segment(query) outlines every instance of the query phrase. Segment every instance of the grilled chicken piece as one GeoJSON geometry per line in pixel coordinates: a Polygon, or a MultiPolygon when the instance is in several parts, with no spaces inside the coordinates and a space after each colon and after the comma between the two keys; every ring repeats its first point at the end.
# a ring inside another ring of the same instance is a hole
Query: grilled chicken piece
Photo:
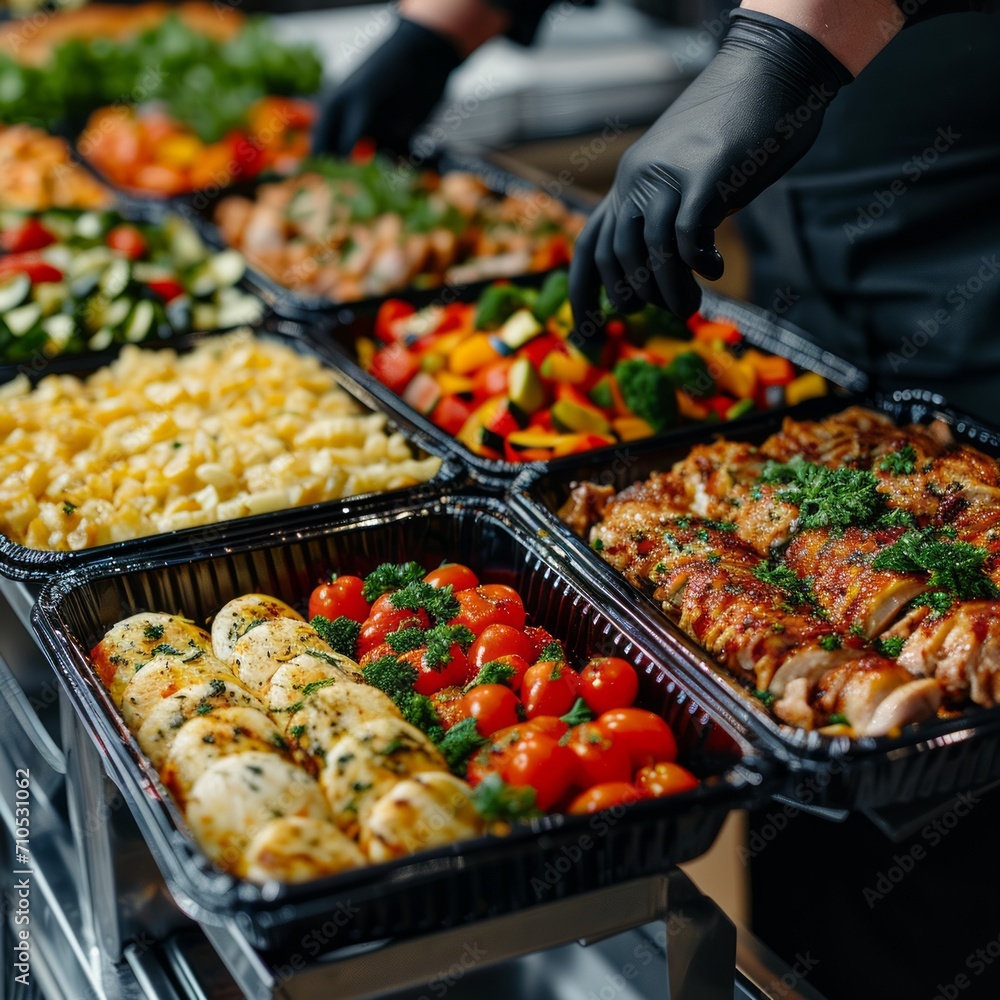
{"type": "Polygon", "coordinates": [[[335,660],[334,652],[307,623],[286,618],[277,618],[251,628],[236,641],[233,657],[233,669],[236,674],[251,691],[265,697],[273,674],[283,664],[304,653],[319,652],[335,660]]]}
{"type": "Polygon", "coordinates": [[[321,769],[328,751],[344,733],[356,731],[377,718],[402,720],[402,715],[392,700],[380,690],[368,685],[330,679],[319,682],[320,687],[304,696],[299,710],[289,713],[285,736],[294,748],[297,758],[316,770],[321,769]]]}
{"type": "Polygon", "coordinates": [[[242,686],[228,666],[210,654],[202,653],[192,660],[183,660],[175,656],[160,654],[138,669],[124,689],[121,705],[122,716],[129,730],[134,733],[140,729],[150,711],[163,699],[170,696],[180,689],[204,681],[221,680],[242,686]]]}
{"type": "Polygon", "coordinates": [[[602,518],[607,501],[615,494],[613,486],[602,486],[595,483],[584,482],[572,484],[570,496],[559,510],[557,516],[582,538],[586,536],[591,526],[602,518]]]}
{"type": "Polygon", "coordinates": [[[897,660],[914,676],[934,677],[940,686],[949,705],[956,706],[968,700],[988,708],[1000,702],[1000,602],[981,600],[959,603],[939,619],[926,613],[910,634],[897,660]]]}
{"type": "Polygon", "coordinates": [[[355,843],[329,821],[300,816],[287,816],[269,821],[249,842],[237,867],[237,873],[252,882],[261,883],[272,880],[284,883],[301,883],[363,866],[367,860],[355,843]]]}
{"type": "Polygon", "coordinates": [[[214,653],[223,662],[232,663],[237,641],[250,629],[264,622],[284,618],[302,622],[303,617],[285,602],[263,594],[248,594],[230,601],[216,614],[212,626],[211,634],[214,653]]]}
{"type": "Polygon", "coordinates": [[[682,509],[711,520],[731,520],[733,511],[727,499],[741,492],[739,487],[749,487],[760,475],[764,461],[758,449],[748,443],[719,440],[711,444],[694,446],[687,457],[675,464],[670,473],[672,488],[682,509]]]}
{"type": "MultiPolygon", "coordinates": [[[[352,683],[361,679],[359,668],[350,673],[329,661],[312,653],[304,653],[281,665],[272,676],[267,690],[266,701],[269,713],[274,717],[292,711],[293,707],[301,703],[309,686],[329,681],[352,683]]],[[[346,663],[354,663],[345,657],[346,663]]]]}
{"type": "Polygon", "coordinates": [[[851,527],[836,535],[825,529],[803,531],[796,535],[784,553],[784,563],[801,577],[810,579],[815,593],[831,624],[843,630],[858,625],[868,637],[882,634],[908,602],[928,589],[924,574],[900,574],[872,569],[871,563],[881,550],[895,542],[904,530],[898,529],[877,532],[851,527]]]}
{"type": "Polygon", "coordinates": [[[319,776],[319,781],[338,827],[351,836],[355,835],[376,802],[400,781],[415,774],[428,771],[447,771],[447,765],[441,753],[421,731],[401,719],[388,717],[373,720],[343,735],[327,749],[324,767],[319,776]]]}
{"type": "MultiPolygon", "coordinates": [[[[820,639],[833,633],[828,625],[808,614],[797,614],[782,610],[786,597],[778,588],[757,579],[751,572],[724,569],[707,562],[683,567],[675,572],[685,576],[683,590],[675,601],[680,606],[680,627],[698,641],[724,665],[754,682],[759,690],[769,690],[780,698],[788,681],[803,676],[814,678],[841,662],[862,654],[846,642],[839,648],[827,649],[820,645],[820,639]]],[[[676,589],[674,580],[667,577],[662,586],[676,589]]]]}
{"type": "Polygon", "coordinates": [[[246,707],[221,707],[207,714],[189,719],[177,731],[160,775],[162,781],[182,807],[199,777],[217,760],[225,756],[252,751],[278,753],[290,759],[284,738],[272,720],[259,710],[246,707]]]}
{"type": "Polygon", "coordinates": [[[869,467],[873,451],[885,441],[898,433],[898,428],[888,417],[861,407],[852,407],[818,421],[801,421],[785,418],[781,430],[767,439],[760,448],[760,454],[766,459],[787,462],[798,455],[808,461],[833,468],[842,466],[869,467]]]}
{"type": "Polygon", "coordinates": [[[779,495],[779,487],[768,484],[744,484],[735,491],[733,498],[739,504],[731,509],[730,519],[736,524],[736,535],[761,555],[767,556],[772,550],[785,544],[797,527],[799,512],[797,507],[782,500],[779,495]]]}
{"type": "Polygon", "coordinates": [[[212,653],[211,636],[188,620],[172,615],[157,613],[141,613],[120,621],[110,628],[102,639],[90,652],[91,661],[101,681],[108,689],[115,704],[120,707],[124,689],[136,671],[159,654],[173,655],[181,659],[190,657],[199,650],[205,653],[212,653]]]}
{"type": "Polygon", "coordinates": [[[448,772],[432,772],[418,774],[397,784],[376,802],[361,825],[359,843],[372,863],[382,862],[483,834],[486,830],[483,820],[469,799],[470,786],[448,772]]]}
{"type": "Polygon", "coordinates": [[[853,662],[842,664],[822,677],[817,685],[812,701],[815,709],[825,717],[836,714],[844,716],[858,736],[881,736],[908,724],[919,722],[934,715],[942,701],[940,688],[935,681],[928,679],[914,679],[911,673],[898,663],[873,653],[853,662]]]}
{"type": "Polygon", "coordinates": [[[316,780],[299,767],[273,752],[249,751],[220,758],[199,777],[191,791],[187,804],[186,819],[201,847],[210,858],[228,870],[238,869],[242,854],[252,839],[273,819],[296,816],[320,820],[329,820],[329,811],[316,780]]]}
{"type": "Polygon", "coordinates": [[[206,715],[218,708],[229,706],[242,706],[264,711],[264,705],[244,688],[236,678],[229,681],[215,679],[201,682],[182,688],[160,701],[149,713],[135,736],[140,747],[158,771],[162,769],[177,734],[186,721],[197,716],[206,715]]]}

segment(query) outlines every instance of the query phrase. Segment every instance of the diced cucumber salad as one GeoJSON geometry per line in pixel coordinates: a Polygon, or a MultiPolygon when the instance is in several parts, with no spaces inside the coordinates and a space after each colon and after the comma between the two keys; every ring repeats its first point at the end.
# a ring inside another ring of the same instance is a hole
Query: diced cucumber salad
{"type": "Polygon", "coordinates": [[[178,216],[169,216],[161,223],[131,222],[115,211],[77,211],[55,210],[38,213],[0,211],[0,363],[15,363],[35,358],[103,350],[115,344],[144,342],[194,331],[227,329],[259,321],[265,309],[260,299],[237,288],[245,270],[245,260],[236,249],[217,252],[205,244],[193,226],[178,216]]]}

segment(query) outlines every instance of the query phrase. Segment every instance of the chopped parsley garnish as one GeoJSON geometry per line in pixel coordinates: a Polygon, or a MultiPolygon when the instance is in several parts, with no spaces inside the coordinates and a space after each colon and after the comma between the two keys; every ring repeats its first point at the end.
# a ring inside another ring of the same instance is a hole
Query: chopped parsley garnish
{"type": "Polygon", "coordinates": [[[888,658],[894,659],[900,655],[906,640],[903,636],[891,636],[884,638],[876,637],[873,641],[872,646],[879,654],[888,658]]]}
{"type": "Polygon", "coordinates": [[[593,549],[598,552],[603,551],[604,547],[604,543],[602,539],[598,537],[593,540],[592,545],[593,549]]]}
{"type": "Polygon", "coordinates": [[[763,582],[779,588],[786,596],[791,606],[810,606],[823,618],[822,611],[812,585],[812,577],[801,578],[788,566],[778,563],[759,562],[754,569],[754,576],[763,582]]]}
{"type": "Polygon", "coordinates": [[[457,643],[460,647],[467,646],[476,639],[474,633],[464,625],[456,625],[438,624],[424,633],[426,649],[423,659],[424,664],[432,668],[442,666],[452,661],[451,647],[457,643]]]}
{"type": "Polygon", "coordinates": [[[63,505],[63,511],[65,515],[69,516],[77,509],[77,505],[74,504],[66,500],[63,505]]]}
{"type": "Polygon", "coordinates": [[[942,541],[933,527],[908,531],[892,544],[879,552],[872,564],[875,569],[902,573],[925,572],[929,574],[928,582],[931,588],[943,590],[961,600],[1000,597],[1000,590],[982,570],[989,555],[987,550],[962,541],[942,541]]]}
{"type": "Polygon", "coordinates": [[[840,713],[835,713],[829,717],[827,725],[850,725],[850,724],[846,716],[840,713]]]}
{"type": "Polygon", "coordinates": [[[202,702],[196,707],[196,715],[203,716],[213,712],[213,707],[210,703],[202,702]]]}
{"type": "Polygon", "coordinates": [[[876,523],[876,527],[887,528],[897,527],[910,528],[915,526],[915,520],[912,514],[904,510],[896,508],[889,508],[885,513],[881,515],[876,523]]]}
{"type": "Polygon", "coordinates": [[[353,660],[356,659],[357,643],[361,628],[361,624],[345,616],[339,616],[332,621],[324,616],[316,615],[311,619],[310,624],[324,642],[335,651],[353,660]]]}
{"type": "Polygon", "coordinates": [[[398,610],[425,611],[435,622],[442,623],[450,621],[458,615],[460,608],[459,604],[453,593],[453,586],[434,587],[423,580],[409,583],[404,587],[392,593],[390,600],[392,606],[398,610]]]}
{"type": "Polygon", "coordinates": [[[950,610],[954,602],[954,598],[949,594],[943,591],[932,591],[914,598],[909,604],[910,608],[925,606],[931,610],[931,620],[940,618],[950,610]]]}
{"type": "Polygon", "coordinates": [[[145,626],[143,633],[145,639],[151,641],[157,641],[162,638],[164,631],[164,626],[161,624],[150,624],[145,626]]]}
{"type": "Polygon", "coordinates": [[[562,663],[566,661],[565,651],[561,642],[557,640],[553,641],[545,645],[540,651],[536,662],[551,662],[562,663]]]}
{"type": "Polygon", "coordinates": [[[842,640],[840,636],[836,634],[829,634],[821,637],[818,641],[819,646],[827,651],[835,651],[841,648],[842,640]]]}
{"type": "Polygon", "coordinates": [[[515,676],[516,670],[509,665],[498,660],[494,660],[484,664],[479,669],[473,680],[465,686],[464,691],[466,693],[476,686],[490,684],[500,684],[507,685],[511,678],[515,676]]]}
{"type": "Polygon", "coordinates": [[[405,720],[425,732],[434,740],[440,737],[442,731],[439,718],[430,699],[414,690],[417,672],[413,666],[390,655],[381,658],[365,666],[361,671],[365,681],[388,695],[400,710],[405,720]]]}
{"type": "Polygon", "coordinates": [[[161,654],[168,655],[182,656],[183,652],[175,647],[167,643],[161,643],[150,650],[152,655],[157,655],[161,654]]]}
{"type": "Polygon", "coordinates": [[[594,714],[587,705],[583,698],[577,698],[570,711],[560,717],[561,721],[572,727],[582,723],[588,722],[593,720],[594,714]]]}
{"type": "Polygon", "coordinates": [[[302,691],[303,697],[308,697],[317,691],[336,683],[337,683],[337,678],[327,678],[311,682],[305,685],[302,691]]]}
{"type": "Polygon", "coordinates": [[[753,692],[753,696],[762,702],[766,708],[770,708],[776,699],[776,695],[768,690],[757,689],[753,692]]]}
{"type": "Polygon", "coordinates": [[[420,648],[424,646],[426,633],[424,629],[417,627],[408,627],[386,635],[385,642],[398,656],[420,648]]]}
{"type": "Polygon", "coordinates": [[[486,821],[505,821],[530,819],[542,815],[535,805],[536,795],[535,789],[529,786],[523,787],[516,787],[506,784],[498,774],[488,774],[472,792],[471,801],[478,812],[486,821]]]}
{"type": "Polygon", "coordinates": [[[734,531],[738,528],[734,522],[709,520],[705,522],[705,527],[708,528],[721,531],[734,531]]]}
{"type": "Polygon", "coordinates": [[[860,638],[866,638],[867,636],[864,626],[861,622],[854,622],[849,626],[848,631],[852,636],[860,638]]]}
{"type": "Polygon", "coordinates": [[[300,738],[305,731],[306,727],[303,725],[296,725],[289,730],[290,735],[296,740],[300,738]]]}
{"type": "Polygon", "coordinates": [[[425,569],[415,562],[408,562],[403,564],[396,564],[386,563],[382,564],[365,577],[362,592],[363,597],[367,602],[371,603],[384,594],[392,591],[401,589],[414,582],[422,581],[425,574],[425,569]]]}
{"type": "Polygon", "coordinates": [[[916,468],[917,454],[912,445],[908,444],[898,451],[887,455],[880,461],[878,467],[880,471],[889,473],[894,476],[913,474],[916,468]]]}
{"type": "Polygon", "coordinates": [[[799,527],[842,529],[852,525],[863,526],[874,524],[885,511],[885,497],[877,490],[878,480],[871,472],[849,468],[831,469],[796,456],[787,463],[779,463],[772,460],[766,462],[758,481],[778,487],[777,496],[783,501],[799,508],[799,527]]]}

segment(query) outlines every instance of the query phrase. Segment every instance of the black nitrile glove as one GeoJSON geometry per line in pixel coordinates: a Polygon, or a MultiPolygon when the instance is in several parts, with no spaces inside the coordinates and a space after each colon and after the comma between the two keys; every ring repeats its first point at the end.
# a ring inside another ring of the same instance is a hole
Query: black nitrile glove
{"type": "Polygon", "coordinates": [[[793,166],[810,149],[819,131],[826,106],[852,77],[842,64],[808,34],[778,19],[761,13],[739,9],[732,12],[732,25],[716,57],[639,141],[627,150],[619,165],[611,191],[597,208],[578,240],[570,273],[571,301],[579,335],[599,324],[598,293],[602,281],[613,305],[624,312],[635,311],[644,299],[686,318],[699,307],[701,294],[691,269],[714,281],[723,273],[723,261],[714,243],[714,231],[727,214],[746,205],[793,166]]]}
{"type": "Polygon", "coordinates": [[[348,156],[360,138],[371,138],[377,146],[399,154],[407,154],[412,137],[442,97],[450,73],[461,64],[462,58],[449,39],[415,22],[400,18],[394,31],[326,100],[313,134],[313,152],[348,156]]]}

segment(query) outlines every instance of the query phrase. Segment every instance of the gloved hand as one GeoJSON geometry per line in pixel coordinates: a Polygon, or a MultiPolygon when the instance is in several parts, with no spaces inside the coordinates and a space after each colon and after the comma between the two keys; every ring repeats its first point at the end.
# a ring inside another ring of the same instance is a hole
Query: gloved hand
{"type": "Polygon", "coordinates": [[[603,283],[613,306],[624,312],[636,311],[646,300],[686,318],[698,308],[702,296],[691,269],[712,280],[723,274],[723,260],[714,244],[714,230],[729,212],[744,206],[787,171],[809,150],[819,131],[826,106],[852,75],[821,44],[799,29],[764,13],[735,9],[731,27],[714,59],[641,139],[626,151],[618,167],[612,189],[595,211],[577,243],[570,274],[570,294],[579,335],[597,325],[599,283],[603,283]]]}
{"type": "Polygon", "coordinates": [[[400,19],[394,31],[326,100],[313,134],[313,152],[349,155],[360,138],[372,138],[377,146],[402,155],[408,152],[411,138],[441,98],[449,75],[462,61],[460,54],[447,38],[414,21],[400,19]]]}

